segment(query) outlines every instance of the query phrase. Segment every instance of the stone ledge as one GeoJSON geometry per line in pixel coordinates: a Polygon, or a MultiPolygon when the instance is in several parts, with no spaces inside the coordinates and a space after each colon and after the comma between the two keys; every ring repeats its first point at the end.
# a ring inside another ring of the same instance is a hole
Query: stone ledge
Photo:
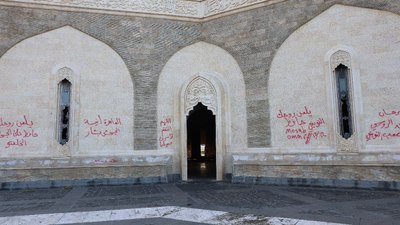
{"type": "Polygon", "coordinates": [[[400,166],[400,154],[392,153],[379,153],[375,154],[371,153],[347,154],[325,153],[327,154],[298,153],[300,154],[279,154],[257,153],[234,153],[232,156],[232,161],[234,165],[278,165],[282,166],[287,165],[296,165],[300,166],[305,165],[324,165],[363,166],[400,166]]]}
{"type": "Polygon", "coordinates": [[[0,159],[0,169],[8,170],[9,169],[28,169],[59,168],[59,169],[66,168],[80,168],[103,167],[107,167],[111,166],[115,167],[144,166],[155,166],[159,165],[163,166],[172,165],[172,155],[148,155],[146,156],[95,156],[81,157],[61,158],[57,159],[53,158],[41,158],[19,159],[0,159]]]}

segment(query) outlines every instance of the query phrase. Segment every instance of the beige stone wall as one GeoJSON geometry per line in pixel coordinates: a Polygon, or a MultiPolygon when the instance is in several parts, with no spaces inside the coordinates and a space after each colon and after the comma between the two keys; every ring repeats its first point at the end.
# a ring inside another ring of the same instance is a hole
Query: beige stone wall
{"type": "Polygon", "coordinates": [[[359,187],[376,187],[382,184],[372,182],[399,182],[399,156],[397,147],[400,143],[399,104],[397,97],[400,93],[398,88],[400,69],[398,65],[400,57],[400,16],[388,12],[340,5],[335,5],[301,27],[289,36],[278,50],[271,67],[269,81],[269,90],[271,135],[272,147],[265,149],[251,149],[247,152],[233,155],[233,174],[235,182],[245,182],[246,176],[250,182],[282,182],[287,184],[293,179],[301,179],[292,181],[310,185],[345,185],[358,188],[358,181],[367,182],[359,187]],[[338,64],[343,64],[350,68],[352,107],[354,126],[354,135],[346,140],[339,135],[336,100],[334,70],[338,64]]]}
{"type": "Polygon", "coordinates": [[[19,43],[0,58],[0,73],[2,77],[0,103],[1,110],[0,119],[0,158],[51,157],[65,157],[83,155],[112,155],[130,154],[133,150],[133,84],[128,70],[119,55],[103,43],[71,27],[68,26],[29,38],[19,43]],[[57,141],[58,82],[65,78],[72,83],[70,131],[70,141],[62,147],[57,141]]]}
{"type": "MultiPolygon", "coordinates": [[[[381,180],[398,181],[398,164],[400,157],[396,149],[400,142],[400,110],[397,98],[399,94],[400,16],[388,12],[340,5],[335,5],[296,30],[278,47],[281,42],[292,30],[280,28],[298,23],[285,18],[279,19],[276,32],[263,22],[250,21],[270,11],[263,8],[201,24],[189,24],[197,29],[190,31],[187,24],[174,31],[175,21],[162,22],[154,19],[130,17],[105,19],[100,15],[82,13],[83,18],[64,12],[63,16],[57,15],[62,24],[73,21],[80,25],[85,17],[97,22],[109,19],[108,25],[96,30],[85,24],[86,33],[67,26],[26,39],[8,50],[0,59],[0,173],[6,176],[8,181],[51,179],[101,178],[103,173],[109,178],[152,176],[163,176],[186,173],[186,115],[188,111],[187,91],[196,79],[207,81],[214,94],[200,97],[215,103],[206,103],[217,117],[217,179],[221,179],[226,172],[235,176],[381,180]],[[338,134],[332,67],[335,55],[338,51],[347,52],[348,58],[342,59],[351,69],[355,133],[350,141],[343,140],[338,134]],[[57,143],[57,83],[65,77],[72,83],[71,140],[63,146],[57,143]],[[85,34],[90,32],[116,49],[118,53],[102,42],[85,34]],[[229,20],[239,24],[233,28],[224,24],[229,20]],[[78,173],[85,171],[81,176],[66,176],[71,171],[78,173]],[[295,136],[297,131],[304,128],[305,135],[295,136]],[[96,168],[94,173],[86,172],[87,168],[96,168]],[[179,33],[187,29],[193,34],[179,33]],[[127,24],[134,24],[139,30],[134,29],[127,24]],[[274,58],[269,71],[269,61],[274,58]],[[187,40],[181,37],[193,35],[187,40]],[[271,147],[268,139],[271,131],[271,147]],[[118,54],[124,55],[125,63],[118,54]],[[265,58],[266,65],[259,63],[265,58]],[[131,77],[135,78],[135,89],[131,77]],[[125,64],[130,65],[130,73],[125,64]]],[[[277,9],[289,6],[276,4],[277,9]]]]}
{"type": "Polygon", "coordinates": [[[335,98],[332,68],[332,55],[339,50],[348,52],[350,56],[349,61],[352,79],[352,86],[353,108],[355,127],[354,139],[352,144],[353,152],[380,152],[395,151],[394,146],[399,145],[400,141],[399,137],[400,127],[396,127],[400,121],[399,112],[398,89],[400,69],[398,65],[400,54],[400,16],[390,13],[376,10],[339,5],[335,5],[312,20],[297,30],[282,44],[273,61],[270,74],[269,91],[272,139],[272,146],[275,151],[288,152],[307,152],[336,153],[340,147],[336,116],[335,98]],[[310,138],[295,138],[287,128],[297,129],[302,127],[308,133],[312,134],[310,138]]]}

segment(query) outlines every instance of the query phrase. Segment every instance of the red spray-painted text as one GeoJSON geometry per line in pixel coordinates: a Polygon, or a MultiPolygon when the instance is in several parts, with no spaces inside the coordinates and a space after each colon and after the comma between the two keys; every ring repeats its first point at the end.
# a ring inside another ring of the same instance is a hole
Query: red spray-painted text
{"type": "Polygon", "coordinates": [[[382,111],[378,112],[379,118],[379,119],[373,122],[369,125],[369,130],[366,136],[366,141],[378,140],[381,141],[394,138],[400,138],[400,121],[399,123],[400,115],[400,110],[391,110],[393,111],[383,109],[382,111]]]}
{"type": "Polygon", "coordinates": [[[122,123],[120,118],[105,118],[99,115],[97,117],[92,120],[86,119],[82,120],[87,127],[87,132],[85,137],[93,136],[96,137],[105,137],[118,136],[120,133],[120,126],[122,126],[122,123]]]}
{"type": "Polygon", "coordinates": [[[316,140],[328,137],[327,136],[325,119],[318,117],[314,118],[314,117],[309,107],[305,106],[303,110],[288,113],[280,109],[277,115],[277,118],[284,121],[284,129],[287,140],[300,141],[304,141],[305,144],[310,144],[311,140],[316,140]]]}
{"type": "Polygon", "coordinates": [[[167,148],[173,144],[173,138],[174,138],[172,126],[172,119],[169,117],[167,117],[160,121],[160,129],[159,146],[162,148],[167,148]]]}
{"type": "Polygon", "coordinates": [[[27,139],[35,138],[38,137],[38,133],[35,130],[33,121],[29,119],[29,117],[24,114],[22,119],[18,119],[14,121],[12,120],[8,120],[0,116],[0,140],[5,140],[4,147],[7,149],[13,147],[20,147],[27,146],[27,139]]]}

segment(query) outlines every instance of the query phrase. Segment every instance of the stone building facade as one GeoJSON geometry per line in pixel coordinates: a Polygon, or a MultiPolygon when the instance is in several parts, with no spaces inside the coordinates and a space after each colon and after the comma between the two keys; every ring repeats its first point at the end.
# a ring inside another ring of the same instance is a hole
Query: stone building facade
{"type": "Polygon", "coordinates": [[[400,102],[398,98],[400,81],[400,3],[396,1],[374,0],[198,0],[118,1],[0,0],[0,182],[2,188],[34,187],[90,184],[167,182],[190,179],[190,164],[196,160],[214,168],[212,179],[256,183],[390,188],[397,189],[400,178],[400,102]]]}

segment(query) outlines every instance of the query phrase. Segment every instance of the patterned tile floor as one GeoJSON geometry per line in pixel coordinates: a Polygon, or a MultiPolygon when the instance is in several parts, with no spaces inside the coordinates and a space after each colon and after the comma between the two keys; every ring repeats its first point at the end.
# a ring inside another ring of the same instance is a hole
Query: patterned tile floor
{"type": "Polygon", "coordinates": [[[166,184],[111,186],[83,187],[70,187],[50,189],[8,190],[0,191],[0,224],[91,224],[95,225],[104,224],[114,224],[175,225],[186,224],[190,225],[201,224],[298,224],[334,224],[389,225],[400,224],[400,192],[392,191],[381,191],[329,188],[289,187],[258,185],[230,184],[226,182],[196,181],[166,184]]]}

